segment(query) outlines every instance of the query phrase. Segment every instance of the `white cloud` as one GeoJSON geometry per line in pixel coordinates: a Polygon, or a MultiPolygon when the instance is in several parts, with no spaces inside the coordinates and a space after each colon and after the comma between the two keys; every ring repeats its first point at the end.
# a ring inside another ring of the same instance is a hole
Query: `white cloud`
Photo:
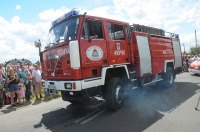
{"type": "Polygon", "coordinates": [[[18,16],[14,16],[11,21],[11,23],[15,24],[13,23],[19,23],[20,19],[20,17],[18,16]]]}
{"type": "Polygon", "coordinates": [[[61,16],[67,12],[71,11],[70,10],[64,7],[60,7],[62,8],[55,10],[51,9],[44,11],[39,14],[39,16],[41,20],[45,20],[52,21],[61,16]]]}
{"type": "MultiPolygon", "coordinates": [[[[89,8],[81,6],[82,8],[80,9],[81,13],[87,12],[88,15],[92,15],[128,22],[131,24],[135,23],[155,27],[164,29],[164,30],[172,32],[179,33],[180,35],[181,44],[184,43],[188,52],[190,47],[195,46],[194,29],[198,30],[197,31],[197,36],[199,40],[199,46],[200,44],[200,2],[192,0],[184,1],[186,0],[171,0],[170,2],[166,2],[166,0],[158,0],[154,1],[144,0],[113,0],[113,5],[107,5],[92,9],[87,9],[89,8]]],[[[39,59],[38,54],[38,50],[34,46],[34,41],[41,38],[42,45],[45,45],[46,38],[50,27],[51,22],[62,15],[70,10],[64,6],[59,9],[49,9],[42,12],[38,14],[41,21],[34,24],[26,23],[22,23],[19,16],[14,16],[9,22],[0,16],[0,34],[1,45],[0,52],[1,54],[0,59],[0,63],[10,59],[17,58],[26,58],[31,60],[35,62],[39,59]]],[[[18,4],[16,10],[22,9],[18,4]]],[[[100,0],[96,0],[97,3],[100,0]]]]}
{"type": "Polygon", "coordinates": [[[171,0],[170,2],[166,2],[166,0],[154,0],[156,1],[143,0],[137,1],[139,0],[113,0],[113,6],[107,6],[101,7],[91,10],[88,11],[88,14],[105,17],[105,18],[109,18],[127,22],[129,22],[130,24],[134,23],[160,28],[165,30],[165,31],[177,33],[180,35],[181,43],[185,43],[186,49],[188,52],[190,47],[195,45],[194,36],[194,29],[198,30],[197,31],[198,40],[200,46],[200,1],[190,0],[187,1],[183,0],[171,0]]]}
{"type": "Polygon", "coordinates": [[[16,10],[21,10],[22,9],[20,5],[16,5],[16,10]]]}
{"type": "Polygon", "coordinates": [[[20,17],[18,16],[14,16],[11,20],[10,22],[5,20],[4,18],[0,17],[0,29],[1,29],[0,33],[1,45],[0,52],[1,54],[0,59],[0,63],[16,58],[20,59],[25,58],[35,62],[40,59],[39,58],[38,53],[38,49],[34,47],[34,41],[38,39],[41,39],[43,45],[45,45],[46,39],[47,34],[50,27],[50,23],[49,22],[37,23],[36,24],[24,23],[20,21],[20,17]]]}

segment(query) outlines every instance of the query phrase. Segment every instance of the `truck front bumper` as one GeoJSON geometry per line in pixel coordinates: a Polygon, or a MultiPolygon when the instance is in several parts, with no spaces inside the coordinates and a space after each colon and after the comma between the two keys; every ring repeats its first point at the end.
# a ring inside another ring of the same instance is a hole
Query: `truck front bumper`
{"type": "Polygon", "coordinates": [[[81,81],[57,81],[43,80],[42,83],[43,87],[48,89],[52,89],[62,91],[81,91],[82,86],[81,85],[81,81]],[[71,88],[70,86],[71,84],[71,88]]]}
{"type": "Polygon", "coordinates": [[[95,78],[87,79],[75,81],[59,81],[43,80],[42,83],[43,87],[49,89],[53,89],[61,91],[79,91],[90,88],[99,86],[104,85],[104,80],[102,78],[99,77],[95,78]]]}

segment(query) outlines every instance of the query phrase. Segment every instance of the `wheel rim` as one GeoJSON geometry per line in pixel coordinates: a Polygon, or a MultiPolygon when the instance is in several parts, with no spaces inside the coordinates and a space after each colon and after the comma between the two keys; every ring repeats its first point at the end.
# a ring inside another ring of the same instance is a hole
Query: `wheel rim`
{"type": "Polygon", "coordinates": [[[119,104],[122,102],[122,95],[121,86],[119,84],[116,89],[116,99],[119,104]]]}

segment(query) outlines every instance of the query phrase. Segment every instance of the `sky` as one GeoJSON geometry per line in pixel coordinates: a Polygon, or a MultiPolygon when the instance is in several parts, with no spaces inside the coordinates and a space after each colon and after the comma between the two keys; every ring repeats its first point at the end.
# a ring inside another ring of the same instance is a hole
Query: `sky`
{"type": "Polygon", "coordinates": [[[4,62],[14,58],[21,59],[23,58],[31,60],[34,63],[39,60],[39,56],[38,49],[34,45],[34,41],[40,39],[43,47],[45,47],[48,33],[52,21],[61,16],[69,11],[74,8],[78,8],[83,15],[85,11],[89,15],[98,16],[128,22],[130,25],[134,23],[163,29],[166,31],[175,33],[179,34],[180,38],[181,45],[183,50],[183,45],[185,45],[185,49],[188,53],[190,48],[196,46],[195,39],[195,29],[197,33],[197,43],[200,47],[200,0],[168,0],[170,1],[162,0],[75,0],[36,0],[32,1],[24,0],[1,0],[0,3],[0,63],[4,63],[4,62]]]}

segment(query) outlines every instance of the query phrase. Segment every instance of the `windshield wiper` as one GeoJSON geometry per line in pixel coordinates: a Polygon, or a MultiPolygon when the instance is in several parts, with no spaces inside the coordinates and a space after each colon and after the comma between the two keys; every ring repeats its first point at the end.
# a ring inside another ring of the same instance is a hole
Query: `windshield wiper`
{"type": "Polygon", "coordinates": [[[60,41],[64,42],[66,40],[64,39],[59,39],[55,41],[58,43],[60,43],[60,41]]]}

